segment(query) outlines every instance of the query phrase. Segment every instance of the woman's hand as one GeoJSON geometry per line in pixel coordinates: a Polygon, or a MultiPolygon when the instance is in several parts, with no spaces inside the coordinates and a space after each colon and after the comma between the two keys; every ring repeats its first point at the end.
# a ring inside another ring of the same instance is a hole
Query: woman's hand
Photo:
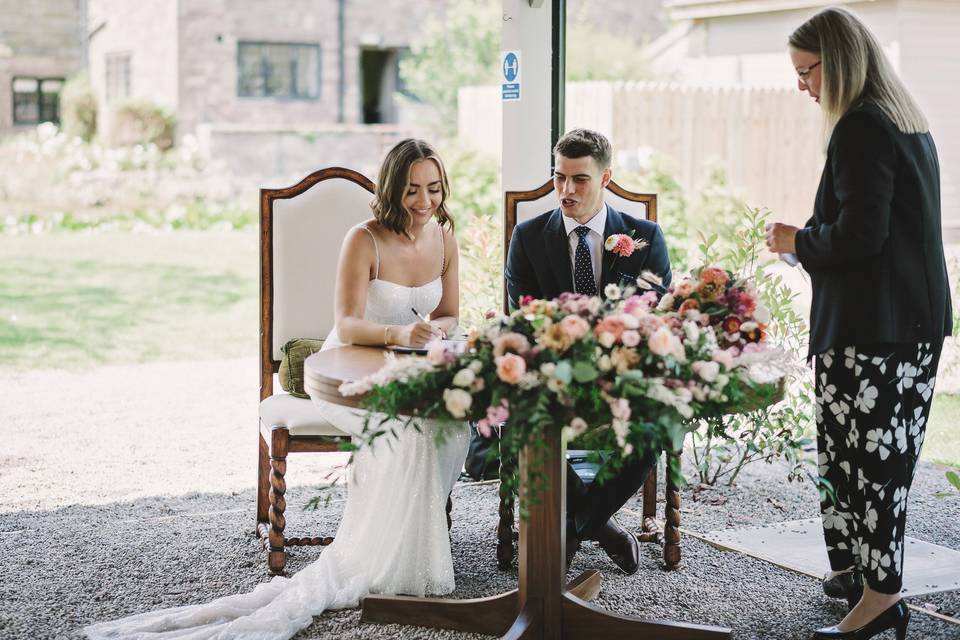
{"type": "Polygon", "coordinates": [[[794,226],[788,225],[781,223],[769,223],[765,225],[765,233],[766,245],[769,250],[774,253],[796,253],[795,239],[798,228],[794,226]]]}
{"type": "Polygon", "coordinates": [[[406,325],[393,328],[392,335],[394,344],[406,347],[419,348],[424,346],[434,338],[438,337],[442,337],[440,330],[427,322],[419,321],[406,325]]]}

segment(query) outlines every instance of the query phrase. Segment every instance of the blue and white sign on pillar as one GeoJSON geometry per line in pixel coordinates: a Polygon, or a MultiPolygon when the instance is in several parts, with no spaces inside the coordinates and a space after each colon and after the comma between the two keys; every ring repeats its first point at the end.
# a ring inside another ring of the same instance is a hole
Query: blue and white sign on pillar
{"type": "Polygon", "coordinates": [[[502,101],[519,101],[521,94],[520,59],[520,51],[503,51],[501,58],[502,80],[502,101]]]}

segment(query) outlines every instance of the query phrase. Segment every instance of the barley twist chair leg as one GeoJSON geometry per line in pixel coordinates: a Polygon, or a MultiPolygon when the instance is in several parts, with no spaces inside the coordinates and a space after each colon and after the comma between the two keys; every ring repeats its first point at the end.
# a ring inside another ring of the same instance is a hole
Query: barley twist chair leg
{"type": "Polygon", "coordinates": [[[274,426],[271,431],[270,462],[269,519],[270,525],[268,539],[268,568],[271,574],[278,574],[284,572],[286,561],[285,541],[284,537],[286,504],[284,495],[286,490],[285,474],[286,470],[286,459],[288,451],[289,435],[287,428],[274,426]]]}
{"type": "Polygon", "coordinates": [[[680,535],[680,511],[681,499],[676,480],[681,475],[680,452],[668,452],[667,457],[665,523],[664,530],[664,538],[665,542],[663,556],[667,569],[675,569],[681,561],[680,535]]]}
{"type": "Polygon", "coordinates": [[[515,465],[513,460],[501,455],[499,498],[499,520],[497,528],[497,548],[496,552],[498,568],[504,570],[510,569],[514,556],[513,542],[514,506],[515,496],[509,486],[508,481],[514,473],[515,465]]]}

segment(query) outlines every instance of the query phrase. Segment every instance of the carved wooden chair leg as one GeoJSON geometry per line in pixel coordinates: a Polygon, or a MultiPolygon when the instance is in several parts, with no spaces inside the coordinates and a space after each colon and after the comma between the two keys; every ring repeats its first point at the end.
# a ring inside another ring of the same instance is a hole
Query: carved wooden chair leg
{"type": "Polygon", "coordinates": [[[270,472],[269,445],[264,438],[263,435],[258,433],[259,446],[258,451],[258,471],[257,494],[256,516],[257,524],[257,535],[261,536],[260,525],[269,522],[269,502],[270,472]]]}
{"type": "Polygon", "coordinates": [[[515,497],[506,480],[514,473],[514,461],[501,455],[499,498],[499,520],[497,528],[497,548],[496,552],[498,568],[505,571],[510,568],[514,555],[513,545],[514,541],[513,529],[514,517],[514,505],[515,497]]]}
{"type": "Polygon", "coordinates": [[[657,469],[655,465],[644,482],[642,497],[642,522],[641,531],[635,535],[639,542],[654,543],[660,544],[661,540],[661,531],[660,526],[656,519],[657,487],[658,482],[657,477],[657,469]]]}
{"type": "Polygon", "coordinates": [[[665,520],[664,535],[665,542],[663,556],[667,569],[676,568],[681,559],[680,536],[680,511],[681,499],[675,478],[681,477],[680,452],[668,452],[667,459],[665,520]]]}
{"type": "Polygon", "coordinates": [[[286,562],[286,557],[284,533],[285,525],[285,518],[284,514],[286,506],[284,494],[286,490],[285,475],[288,450],[289,433],[286,427],[273,426],[271,432],[271,440],[270,447],[269,536],[268,567],[271,574],[283,573],[286,562]]]}
{"type": "Polygon", "coordinates": [[[452,527],[452,521],[451,514],[453,505],[452,498],[452,492],[448,495],[448,499],[446,503],[446,516],[448,529],[448,533],[452,527]]]}

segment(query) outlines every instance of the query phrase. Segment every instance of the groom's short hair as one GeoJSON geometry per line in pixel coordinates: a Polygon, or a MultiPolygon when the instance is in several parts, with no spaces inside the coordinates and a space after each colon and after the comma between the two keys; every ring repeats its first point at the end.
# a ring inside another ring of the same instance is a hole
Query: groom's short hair
{"type": "Polygon", "coordinates": [[[578,158],[589,156],[595,160],[600,170],[604,171],[611,166],[612,148],[608,139],[598,132],[587,129],[573,129],[559,139],[554,148],[554,154],[560,154],[567,158],[578,158]]]}

